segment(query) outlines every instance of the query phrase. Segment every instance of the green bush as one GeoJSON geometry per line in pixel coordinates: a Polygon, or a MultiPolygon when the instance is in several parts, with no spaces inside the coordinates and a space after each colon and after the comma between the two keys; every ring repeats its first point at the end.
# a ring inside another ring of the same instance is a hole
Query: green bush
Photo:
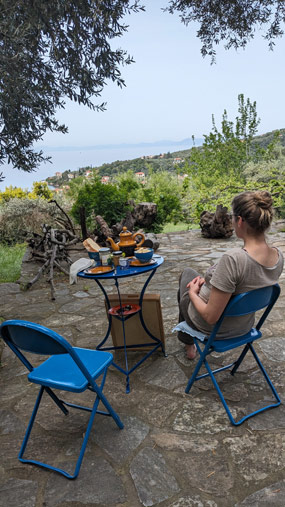
{"type": "Polygon", "coordinates": [[[11,244],[20,243],[26,240],[29,235],[42,232],[41,225],[44,223],[50,225],[54,225],[60,213],[58,209],[54,203],[49,203],[45,200],[40,198],[36,199],[20,198],[13,198],[6,202],[2,202],[0,206],[0,243],[4,243],[11,244]]]}
{"type": "Polygon", "coordinates": [[[157,215],[154,222],[150,227],[149,232],[161,232],[164,225],[168,222],[176,223],[182,219],[181,192],[183,186],[178,183],[176,175],[170,175],[168,172],[164,171],[163,172],[150,174],[147,180],[147,184],[142,189],[140,193],[140,201],[154,202],[157,206],[157,215]]]}
{"type": "Polygon", "coordinates": [[[121,190],[116,186],[111,184],[102,184],[100,180],[96,179],[94,182],[86,183],[79,191],[75,202],[71,210],[72,215],[79,224],[80,220],[80,208],[84,207],[88,226],[92,225],[94,216],[98,215],[102,216],[109,226],[110,226],[121,220],[126,215],[126,211],[131,207],[127,203],[127,198],[126,193],[121,190]]]}

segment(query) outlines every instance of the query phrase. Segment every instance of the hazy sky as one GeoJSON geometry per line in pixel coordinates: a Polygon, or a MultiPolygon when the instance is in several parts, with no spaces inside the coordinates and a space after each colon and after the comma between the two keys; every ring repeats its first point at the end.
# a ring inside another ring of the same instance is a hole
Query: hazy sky
{"type": "MultiPolygon", "coordinates": [[[[152,142],[166,139],[177,141],[193,136],[200,138],[211,131],[211,115],[215,115],[217,127],[219,126],[223,109],[227,109],[230,119],[234,119],[237,113],[237,97],[240,92],[257,103],[257,111],[261,121],[259,128],[259,133],[285,127],[284,85],[285,81],[285,68],[284,64],[285,38],[278,40],[274,51],[269,50],[266,42],[258,32],[255,38],[244,50],[234,51],[225,51],[221,45],[217,53],[217,64],[211,65],[210,58],[202,58],[200,51],[201,43],[196,37],[197,25],[184,26],[180,21],[178,16],[162,12],[160,8],[168,4],[165,0],[148,0],[143,2],[146,6],[146,12],[134,14],[128,17],[129,30],[125,35],[113,41],[113,47],[123,47],[135,58],[135,63],[121,69],[127,86],[122,89],[112,83],[107,86],[98,102],[107,101],[107,111],[98,113],[72,103],[67,102],[65,110],[59,111],[58,118],[68,126],[70,132],[65,135],[58,133],[47,133],[40,144],[51,147],[66,146],[83,146],[127,143],[152,142]]],[[[11,170],[4,166],[4,173],[9,176],[4,184],[18,184],[17,170],[11,170]]],[[[54,166],[49,169],[51,175],[63,168],[54,166]]],[[[41,179],[33,172],[35,181],[41,179]]]]}
{"type": "Polygon", "coordinates": [[[211,116],[214,112],[218,124],[224,108],[235,118],[237,105],[237,97],[240,92],[257,102],[257,111],[262,120],[258,131],[261,133],[285,126],[284,84],[285,80],[284,54],[285,50],[285,38],[279,39],[273,52],[269,50],[266,42],[259,33],[245,50],[233,51],[225,51],[221,46],[218,51],[216,65],[211,65],[210,58],[203,58],[200,52],[201,42],[196,37],[197,26],[193,25],[186,27],[181,23],[178,16],[162,12],[160,8],[167,4],[166,0],[145,1],[146,12],[131,15],[128,19],[129,27],[128,33],[119,39],[115,39],[113,43],[129,51],[136,63],[122,69],[127,88],[120,89],[117,85],[110,84],[105,89],[101,99],[108,102],[107,110],[103,113],[92,112],[86,108],[68,103],[65,111],[60,111],[59,116],[69,127],[69,135],[47,134],[44,139],[44,144],[56,146],[89,145],[130,142],[153,141],[164,139],[179,140],[194,135],[199,138],[211,130],[211,116]]]}

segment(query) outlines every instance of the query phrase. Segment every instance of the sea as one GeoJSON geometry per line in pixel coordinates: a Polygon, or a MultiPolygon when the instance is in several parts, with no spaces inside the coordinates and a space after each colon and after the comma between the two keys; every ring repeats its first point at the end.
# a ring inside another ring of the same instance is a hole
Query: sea
{"type": "MultiPolygon", "coordinates": [[[[4,181],[0,183],[0,191],[4,191],[6,187],[13,186],[24,188],[30,190],[34,181],[42,181],[58,172],[69,170],[73,171],[83,167],[99,167],[103,164],[118,161],[131,160],[142,156],[155,155],[170,152],[170,153],[191,148],[193,145],[192,139],[186,139],[176,143],[173,141],[163,141],[156,143],[142,143],[138,145],[123,144],[121,145],[102,145],[102,146],[70,148],[71,147],[59,147],[55,148],[49,147],[41,147],[44,155],[51,157],[51,162],[42,163],[37,170],[30,173],[16,169],[6,164],[0,166],[0,173],[2,172],[4,177],[4,181]]],[[[202,140],[195,140],[196,145],[202,144],[202,140]]]]}

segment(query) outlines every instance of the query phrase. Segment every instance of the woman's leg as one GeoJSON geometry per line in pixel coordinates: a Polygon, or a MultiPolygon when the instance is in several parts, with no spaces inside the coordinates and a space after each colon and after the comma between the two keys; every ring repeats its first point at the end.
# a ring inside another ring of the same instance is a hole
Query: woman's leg
{"type": "MultiPolygon", "coordinates": [[[[200,276],[198,272],[191,268],[186,268],[182,273],[180,277],[178,294],[177,295],[179,307],[179,322],[186,321],[190,326],[195,328],[189,318],[188,311],[189,302],[190,302],[188,293],[187,284],[196,277],[200,276]]],[[[189,359],[194,359],[196,355],[196,346],[194,345],[194,341],[192,337],[186,333],[179,331],[178,334],[178,339],[186,345],[186,354],[189,359]]]]}

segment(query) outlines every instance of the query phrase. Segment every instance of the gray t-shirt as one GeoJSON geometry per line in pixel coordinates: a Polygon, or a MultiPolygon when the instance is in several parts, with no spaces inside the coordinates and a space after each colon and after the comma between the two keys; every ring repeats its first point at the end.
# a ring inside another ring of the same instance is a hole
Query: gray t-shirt
{"type": "MultiPolygon", "coordinates": [[[[212,286],[224,292],[234,294],[239,294],[259,288],[275,284],[278,280],[282,272],[284,261],[282,253],[278,248],[278,260],[274,267],[267,267],[260,264],[254,260],[244,249],[236,248],[229,251],[222,256],[218,263],[210,267],[205,274],[205,282],[201,288],[199,295],[203,301],[207,303],[209,299],[212,286]]],[[[254,313],[239,317],[226,317],[223,322],[217,335],[218,338],[229,338],[242,335],[248,332],[254,324],[254,313]]],[[[207,335],[211,333],[213,326],[208,324],[197,311],[191,301],[188,308],[188,313],[191,321],[197,329],[207,335]]]]}

